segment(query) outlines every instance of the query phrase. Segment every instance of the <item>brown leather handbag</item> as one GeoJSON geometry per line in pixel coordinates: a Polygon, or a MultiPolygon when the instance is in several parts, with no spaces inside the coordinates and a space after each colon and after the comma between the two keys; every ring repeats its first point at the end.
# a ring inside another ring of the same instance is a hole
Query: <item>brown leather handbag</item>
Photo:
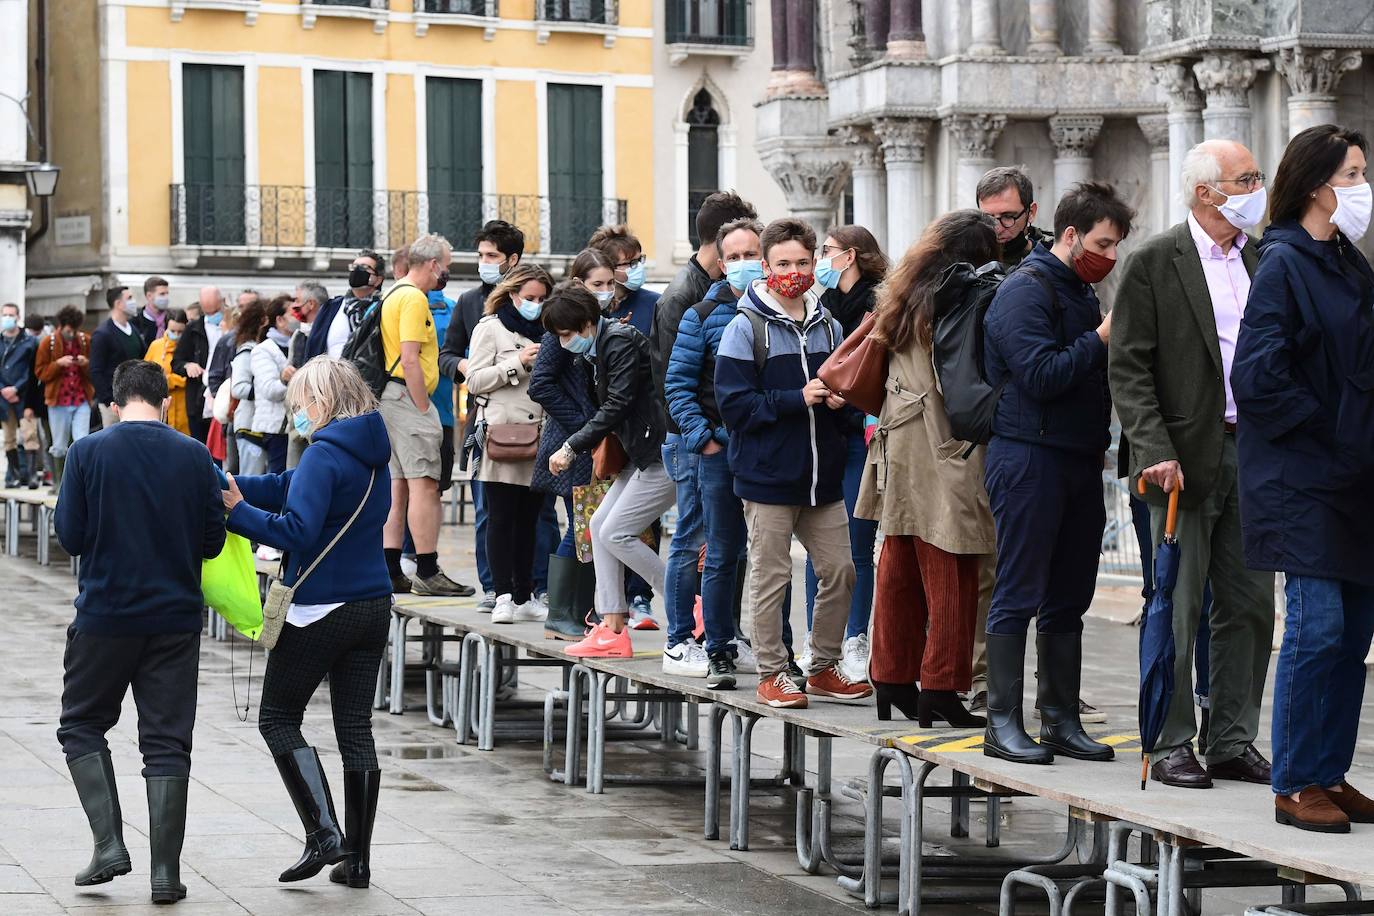
{"type": "Polygon", "coordinates": [[[876,416],[880,413],[886,392],[889,354],[886,345],[871,336],[876,323],[875,312],[869,312],[854,331],[836,348],[819,369],[818,376],[831,391],[843,397],[846,402],[867,414],[876,416]]]}
{"type": "Polygon", "coordinates": [[[593,452],[593,479],[598,480],[614,480],[626,466],[629,461],[628,455],[618,437],[613,433],[607,435],[595,448],[593,452]]]}
{"type": "Polygon", "coordinates": [[[539,424],[502,423],[488,425],[484,456],[496,462],[517,462],[533,461],[537,455],[541,429],[539,424]]]}

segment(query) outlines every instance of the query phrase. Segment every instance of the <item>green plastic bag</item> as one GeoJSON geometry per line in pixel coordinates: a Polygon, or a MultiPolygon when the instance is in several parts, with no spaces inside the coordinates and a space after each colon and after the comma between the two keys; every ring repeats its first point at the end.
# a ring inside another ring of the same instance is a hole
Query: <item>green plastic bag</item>
{"type": "Polygon", "coordinates": [[[224,547],[218,556],[202,562],[202,590],[205,604],[223,617],[239,632],[251,639],[258,640],[263,624],[262,606],[252,547],[246,539],[234,533],[227,533],[224,547]]]}

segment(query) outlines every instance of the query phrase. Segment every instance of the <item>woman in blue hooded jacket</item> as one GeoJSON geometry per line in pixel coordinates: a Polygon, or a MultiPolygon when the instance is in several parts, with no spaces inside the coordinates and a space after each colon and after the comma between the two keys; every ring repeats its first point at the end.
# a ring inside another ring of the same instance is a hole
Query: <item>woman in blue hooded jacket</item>
{"type": "Polygon", "coordinates": [[[295,430],[310,442],[296,468],[280,474],[228,479],[224,497],[229,530],[284,551],[282,582],[296,588],[280,638],[269,656],[258,723],[303,824],[307,843],[299,861],[280,875],[281,882],[307,879],[335,862],[330,880],[360,889],[369,886],[369,847],[381,780],[370,723],[375,680],[388,637],[392,590],[382,547],[382,528],[390,508],[390,442],[373,394],[351,363],[319,355],[292,376],[284,399],[295,430]],[[328,675],[335,731],[344,769],[346,831],[340,828],[319,756],[300,731],[304,708],[328,675]]]}
{"type": "Polygon", "coordinates": [[[1374,804],[1344,780],[1353,760],[1366,679],[1364,660],[1374,633],[1374,485],[1374,271],[1354,244],[1367,232],[1374,196],[1365,175],[1367,141],[1360,133],[1329,124],[1306,129],[1291,140],[1272,183],[1270,223],[1260,244],[1261,256],[1239,332],[1231,379],[1238,411],[1236,427],[1242,540],[1249,567],[1285,573],[1285,629],[1275,676],[1271,781],[1279,823],[1319,832],[1349,832],[1351,822],[1374,823],[1374,804]]]}

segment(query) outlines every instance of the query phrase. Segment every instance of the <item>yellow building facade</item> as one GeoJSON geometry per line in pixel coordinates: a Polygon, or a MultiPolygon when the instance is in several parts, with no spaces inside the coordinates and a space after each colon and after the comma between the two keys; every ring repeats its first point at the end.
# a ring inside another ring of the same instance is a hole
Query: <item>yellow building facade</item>
{"type": "Polygon", "coordinates": [[[96,308],[103,287],[161,273],[171,279],[176,306],[206,283],[273,291],[315,276],[342,292],[340,277],[358,247],[388,251],[429,230],[455,242],[455,277],[474,275],[471,236],[486,218],[505,218],[526,231],[528,255],[555,265],[577,251],[597,224],[626,219],[653,252],[652,13],[648,0],[322,0],[300,3],[226,0],[35,0],[30,14],[48,16],[46,72],[29,74],[46,85],[51,125],[50,157],[64,169],[53,207],[53,229],[30,248],[28,302],[41,313],[83,299],[96,308]]]}

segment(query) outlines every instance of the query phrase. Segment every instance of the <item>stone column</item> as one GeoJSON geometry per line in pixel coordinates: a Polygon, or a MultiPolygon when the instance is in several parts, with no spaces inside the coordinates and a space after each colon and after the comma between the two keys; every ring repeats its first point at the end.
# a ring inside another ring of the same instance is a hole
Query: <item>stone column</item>
{"type": "Polygon", "coordinates": [[[1362,53],[1356,50],[1314,49],[1294,47],[1279,50],[1276,62],[1277,69],[1285,78],[1291,91],[1288,100],[1289,138],[1312,126],[1337,122],[1337,98],[1335,90],[1345,72],[1358,69],[1362,61],[1362,53]]]}
{"type": "Polygon", "coordinates": [[[833,224],[838,201],[849,174],[849,163],[827,151],[807,150],[793,153],[780,150],[761,157],[764,166],[782,189],[790,213],[808,222],[816,231],[818,237],[823,237],[833,224]]]}
{"type": "Polygon", "coordinates": [[[869,229],[882,248],[886,249],[888,234],[887,188],[882,151],[879,146],[879,141],[872,131],[856,126],[838,128],[836,135],[846,146],[847,151],[851,154],[854,222],[869,229]]]}
{"type": "Polygon", "coordinates": [[[952,135],[956,150],[956,196],[951,209],[976,207],[976,187],[983,174],[994,165],[993,152],[996,141],[1005,127],[1007,119],[1005,115],[979,114],[955,116],[947,119],[945,123],[952,135]]]}
{"type": "Polygon", "coordinates": [[[1156,81],[1166,91],[1168,110],[1168,193],[1167,224],[1171,225],[1180,222],[1185,218],[1187,210],[1181,193],[1180,178],[1183,160],[1189,150],[1203,139],[1202,96],[1197,87],[1190,67],[1180,62],[1171,62],[1155,68],[1156,81]]]}
{"type": "Polygon", "coordinates": [[[892,59],[924,59],[926,55],[926,47],[923,29],[921,0],[891,0],[891,12],[890,25],[886,44],[888,57],[892,59]]]}
{"type": "Polygon", "coordinates": [[[924,119],[885,118],[875,121],[874,129],[881,142],[887,180],[888,252],[894,260],[899,258],[920,235],[929,219],[923,179],[925,146],[931,122],[924,119]]]}
{"type": "Polygon", "coordinates": [[[890,0],[862,0],[863,29],[867,48],[873,52],[883,52],[888,46],[890,27],[890,0]]]}
{"type": "Polygon", "coordinates": [[[1029,0],[1028,18],[1029,22],[1029,41],[1026,53],[1034,55],[1060,56],[1062,51],[1059,41],[1057,0],[1029,0]]]}
{"type": "Polygon", "coordinates": [[[1118,38],[1117,16],[1118,12],[1118,0],[1089,0],[1088,13],[1088,41],[1085,49],[1088,54],[1101,55],[1113,55],[1122,53],[1118,38]]]}
{"type": "Polygon", "coordinates": [[[999,12],[997,0],[971,0],[971,43],[966,53],[976,56],[998,56],[1006,53],[1001,44],[999,12]]]}
{"type": "Polygon", "coordinates": [[[1203,131],[1205,139],[1229,139],[1250,146],[1252,142],[1252,114],[1248,93],[1258,73],[1270,67],[1267,59],[1248,57],[1244,52],[1208,52],[1193,68],[1199,86],[1206,95],[1206,106],[1203,112],[1203,131]]]}
{"type": "Polygon", "coordinates": [[[1169,227],[1169,171],[1170,167],[1169,156],[1170,143],[1169,118],[1168,114],[1139,115],[1137,122],[1148,143],[1150,150],[1150,229],[1152,234],[1160,232],[1169,227]]]}
{"type": "Polygon", "coordinates": [[[1050,136],[1056,150],[1054,165],[1055,191],[1052,199],[1055,203],[1075,183],[1090,180],[1093,176],[1092,151],[1105,120],[1100,115],[1054,115],[1049,120],[1050,136]]]}
{"type": "Polygon", "coordinates": [[[766,95],[770,97],[781,95],[823,95],[825,91],[816,76],[815,33],[815,0],[772,0],[771,6],[774,49],[774,61],[766,95]]]}

